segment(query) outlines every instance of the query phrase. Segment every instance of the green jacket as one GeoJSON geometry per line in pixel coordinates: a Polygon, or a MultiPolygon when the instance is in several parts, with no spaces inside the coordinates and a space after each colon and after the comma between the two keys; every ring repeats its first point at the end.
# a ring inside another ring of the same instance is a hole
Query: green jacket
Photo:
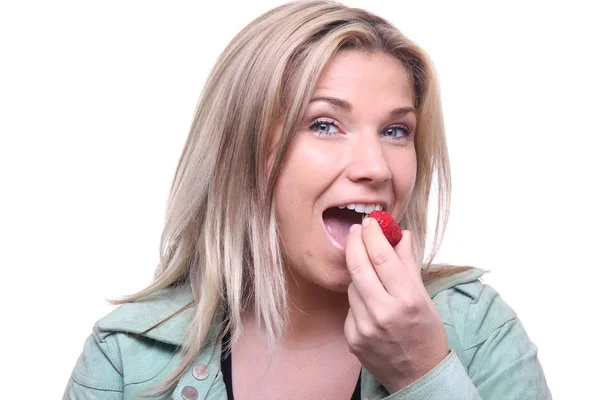
{"type": "MultiPolygon", "coordinates": [[[[475,269],[433,282],[426,287],[444,322],[451,351],[450,355],[429,373],[407,387],[391,395],[363,368],[361,375],[361,399],[422,400],[428,399],[503,400],[552,399],[537,354],[537,348],[530,340],[515,313],[490,286],[481,283],[482,270],[475,269]]],[[[190,288],[183,286],[166,289],[150,299],[120,306],[96,324],[86,343],[66,388],[64,399],[95,399],[99,400],[138,399],[144,390],[160,382],[181,363],[181,346],[194,312],[192,307],[147,333],[140,334],[193,300],[190,288]]],[[[220,367],[221,343],[216,343],[203,351],[178,383],[174,390],[159,398],[224,400],[228,399],[220,367]]]]}

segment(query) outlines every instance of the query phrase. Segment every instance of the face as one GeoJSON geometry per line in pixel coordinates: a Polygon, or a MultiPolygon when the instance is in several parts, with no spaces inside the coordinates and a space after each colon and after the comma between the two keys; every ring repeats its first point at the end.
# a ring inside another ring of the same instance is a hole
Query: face
{"type": "Polygon", "coordinates": [[[348,229],[352,223],[359,223],[363,215],[375,208],[382,208],[399,221],[404,215],[414,187],[416,178],[416,154],[413,140],[417,122],[409,76],[402,64],[390,55],[347,50],[338,53],[331,59],[319,80],[302,123],[287,154],[275,187],[274,200],[278,222],[289,269],[295,277],[334,291],[346,290],[351,280],[346,268],[344,251],[348,229]]]}

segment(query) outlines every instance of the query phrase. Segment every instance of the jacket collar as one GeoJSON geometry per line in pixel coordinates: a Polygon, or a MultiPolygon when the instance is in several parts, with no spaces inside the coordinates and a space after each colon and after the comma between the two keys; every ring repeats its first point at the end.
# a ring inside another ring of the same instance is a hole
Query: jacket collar
{"type": "MultiPolygon", "coordinates": [[[[427,291],[431,298],[432,298],[444,290],[477,280],[487,271],[477,268],[472,268],[467,270],[431,281],[425,285],[427,291]]],[[[476,293],[472,293],[470,289],[462,285],[459,289],[460,290],[472,298],[476,298],[477,294],[476,293]]]]}
{"type": "MultiPolygon", "coordinates": [[[[131,303],[124,304],[114,310],[108,315],[96,323],[95,330],[101,339],[114,332],[121,332],[140,335],[162,342],[178,346],[182,346],[188,330],[194,316],[194,307],[190,307],[182,311],[185,306],[194,301],[193,294],[190,285],[182,285],[164,289],[146,299],[131,303]],[[145,332],[150,328],[158,324],[179,311],[181,312],[150,331],[145,332]]],[[[476,280],[484,274],[483,270],[475,268],[466,271],[436,280],[427,284],[426,289],[432,298],[443,290],[476,280]]],[[[472,297],[476,295],[469,293],[468,288],[463,288],[464,292],[472,297]]],[[[215,321],[214,326],[220,325],[220,321],[215,321]]],[[[214,329],[210,336],[215,334],[214,329]]]]}
{"type": "Polygon", "coordinates": [[[164,289],[145,299],[130,303],[126,303],[118,307],[105,317],[96,323],[95,328],[101,339],[114,332],[119,332],[140,335],[162,342],[178,346],[182,345],[194,315],[194,307],[190,307],[182,311],[189,303],[195,301],[190,285],[181,285],[164,289]],[[180,313],[147,332],[150,328],[160,323],[178,312],[180,313]]]}

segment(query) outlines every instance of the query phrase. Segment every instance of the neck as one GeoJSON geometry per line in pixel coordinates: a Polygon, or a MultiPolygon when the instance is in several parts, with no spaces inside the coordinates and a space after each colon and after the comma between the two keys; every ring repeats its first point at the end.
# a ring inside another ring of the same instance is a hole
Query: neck
{"type": "Polygon", "coordinates": [[[311,340],[320,342],[334,340],[344,336],[344,325],[349,307],[347,292],[334,292],[306,280],[288,270],[288,302],[289,324],[285,340],[288,345],[297,342],[306,342],[311,340]]]}
{"type": "MultiPolygon", "coordinates": [[[[288,270],[287,274],[288,286],[288,313],[289,319],[283,339],[282,346],[289,349],[304,349],[313,348],[344,339],[344,326],[349,307],[347,292],[334,292],[306,280],[288,270]]],[[[262,337],[265,335],[257,331],[256,320],[253,312],[249,309],[244,318],[245,332],[262,337]]]]}

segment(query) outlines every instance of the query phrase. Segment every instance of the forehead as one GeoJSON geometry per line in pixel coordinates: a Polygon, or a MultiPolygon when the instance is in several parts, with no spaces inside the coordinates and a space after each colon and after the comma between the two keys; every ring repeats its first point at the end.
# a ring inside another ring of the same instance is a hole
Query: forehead
{"type": "Polygon", "coordinates": [[[400,61],[391,55],[380,52],[367,52],[355,50],[344,50],[335,54],[328,63],[319,78],[315,90],[316,95],[334,95],[354,103],[374,104],[389,103],[395,106],[413,106],[413,95],[412,84],[409,73],[400,61]]]}

